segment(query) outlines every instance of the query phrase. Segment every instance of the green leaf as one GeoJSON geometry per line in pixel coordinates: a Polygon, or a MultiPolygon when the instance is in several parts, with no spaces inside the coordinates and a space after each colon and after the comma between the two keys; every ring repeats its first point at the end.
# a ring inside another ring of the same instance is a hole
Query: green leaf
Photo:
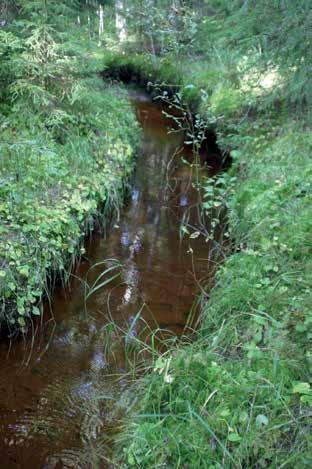
{"type": "Polygon", "coordinates": [[[189,234],[189,232],[186,226],[182,225],[184,226],[181,226],[181,232],[185,234],[189,234]]]}
{"type": "Polygon", "coordinates": [[[295,328],[297,332],[303,332],[307,331],[307,326],[303,323],[302,322],[297,324],[296,324],[295,328]]]}
{"type": "Polygon", "coordinates": [[[264,326],[266,326],[268,322],[266,318],[259,316],[254,316],[254,321],[258,324],[264,326]]]}
{"type": "Polygon", "coordinates": [[[198,231],[195,232],[190,235],[191,240],[192,239],[195,239],[199,237],[200,236],[200,232],[198,231]]]}
{"type": "Polygon", "coordinates": [[[305,382],[302,382],[298,383],[294,386],[292,391],[295,395],[297,393],[300,394],[310,394],[311,392],[311,387],[309,383],[305,382]]]}
{"type": "Polygon", "coordinates": [[[26,312],[24,306],[21,305],[17,307],[18,314],[21,316],[23,316],[25,313],[26,312]]]}
{"type": "Polygon", "coordinates": [[[231,153],[231,156],[235,159],[240,157],[241,156],[241,152],[237,150],[233,150],[231,153]]]}
{"type": "Polygon", "coordinates": [[[263,414],[259,414],[256,418],[256,425],[258,428],[263,426],[267,426],[269,422],[269,420],[267,416],[263,414]]]}
{"type": "Polygon", "coordinates": [[[41,314],[40,309],[38,307],[34,306],[32,309],[32,314],[36,316],[40,316],[41,314]]]}
{"type": "Polygon", "coordinates": [[[248,413],[246,411],[242,411],[239,416],[239,421],[242,423],[246,422],[248,418],[248,413]]]}
{"type": "Polygon", "coordinates": [[[300,401],[304,404],[306,404],[310,406],[312,405],[312,395],[303,395],[300,397],[300,401]]]}
{"type": "Polygon", "coordinates": [[[230,433],[228,436],[228,440],[232,442],[240,442],[241,440],[241,436],[236,433],[230,433]]]}
{"type": "Polygon", "coordinates": [[[27,278],[29,277],[29,268],[28,266],[24,266],[20,268],[19,271],[20,274],[27,278]]]}
{"type": "Polygon", "coordinates": [[[22,327],[24,327],[26,323],[25,322],[25,321],[23,317],[19,317],[18,320],[19,325],[22,327]]]}

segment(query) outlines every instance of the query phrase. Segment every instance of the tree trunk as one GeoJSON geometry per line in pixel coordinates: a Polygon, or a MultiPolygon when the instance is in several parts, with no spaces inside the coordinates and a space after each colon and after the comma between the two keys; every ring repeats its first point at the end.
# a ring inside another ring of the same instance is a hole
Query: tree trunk
{"type": "Polygon", "coordinates": [[[99,17],[99,40],[98,45],[100,46],[102,42],[101,41],[102,36],[104,32],[104,9],[102,5],[100,5],[99,8],[99,13],[98,11],[99,17]]]}
{"type": "Polygon", "coordinates": [[[124,42],[127,38],[127,28],[124,8],[124,4],[123,0],[116,0],[116,30],[118,38],[120,42],[124,42]]]}

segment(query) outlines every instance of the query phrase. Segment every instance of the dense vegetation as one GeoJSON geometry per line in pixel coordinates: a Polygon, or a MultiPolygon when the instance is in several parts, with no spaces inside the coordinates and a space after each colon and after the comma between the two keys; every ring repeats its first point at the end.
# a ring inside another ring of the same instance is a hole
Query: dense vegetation
{"type": "MultiPolygon", "coordinates": [[[[104,3],[105,26],[95,48],[94,32],[88,25],[81,45],[81,25],[74,25],[73,8],[79,8],[81,16],[88,11],[82,2],[61,2],[56,8],[70,8],[60,16],[43,2],[18,2],[18,17],[1,29],[1,213],[0,275],[3,317],[24,326],[24,320],[46,286],[48,272],[64,269],[77,251],[82,234],[104,200],[114,204],[125,174],[132,168],[129,161],[137,132],[135,123],[122,94],[116,94],[91,74],[95,70],[145,83],[156,82],[166,90],[174,90],[180,105],[192,110],[199,127],[215,126],[222,149],[232,152],[233,166],[222,178],[203,182],[206,212],[214,203],[226,205],[231,244],[227,251],[227,258],[219,267],[209,301],[203,301],[201,327],[194,342],[169,349],[163,356],[157,354],[147,373],[134,384],[134,392],[140,395],[130,413],[118,442],[118,467],[260,467],[311,467],[312,446],[309,422],[312,400],[311,375],[311,323],[312,212],[311,61],[312,8],[310,0],[272,0],[134,1],[129,5],[104,3]],[[68,25],[59,23],[59,18],[70,21],[71,36],[64,34],[68,25]],[[38,23],[38,7],[45,11],[38,23]]],[[[31,313],[39,314],[34,305],[31,313]]]]}
{"type": "Polygon", "coordinates": [[[73,264],[83,251],[83,236],[93,225],[99,211],[117,208],[121,203],[124,183],[132,168],[132,157],[138,134],[138,128],[126,96],[116,92],[96,76],[95,62],[91,55],[93,43],[89,38],[88,29],[77,24],[77,14],[86,15],[84,11],[77,10],[76,2],[10,2],[2,7],[6,15],[0,33],[0,67],[1,95],[0,120],[1,131],[0,206],[1,225],[0,260],[0,321],[13,332],[17,326],[24,330],[31,316],[40,314],[38,301],[45,292],[48,296],[56,276],[66,280],[73,264]]]}
{"type": "Polygon", "coordinates": [[[215,126],[223,149],[230,150],[234,161],[231,170],[218,181],[204,184],[206,202],[203,209],[221,201],[227,207],[232,246],[227,259],[219,268],[210,299],[203,307],[201,328],[196,341],[188,345],[171,348],[165,355],[156,357],[147,374],[134,388],[141,393],[139,402],[131,412],[119,444],[124,448],[124,465],[142,467],[310,467],[312,453],[309,422],[312,395],[311,384],[311,265],[312,257],[311,190],[312,180],[310,119],[311,89],[311,2],[234,2],[194,2],[194,8],[187,2],[179,3],[178,25],[170,20],[171,3],[153,17],[155,33],[140,39],[131,34],[130,23],[128,42],[123,46],[126,53],[106,52],[103,59],[109,72],[144,83],[156,81],[166,89],[178,90],[178,102],[195,112],[198,125],[215,126]],[[144,55],[140,49],[142,42],[146,49],[144,55]]]}

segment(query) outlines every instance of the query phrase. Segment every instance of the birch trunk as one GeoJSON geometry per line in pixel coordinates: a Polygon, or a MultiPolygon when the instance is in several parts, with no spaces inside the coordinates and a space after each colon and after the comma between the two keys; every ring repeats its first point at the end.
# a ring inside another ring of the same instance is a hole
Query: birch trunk
{"type": "Polygon", "coordinates": [[[104,32],[104,9],[102,5],[100,5],[99,8],[99,13],[98,11],[99,17],[99,39],[98,46],[100,46],[102,42],[101,39],[104,32]]]}
{"type": "Polygon", "coordinates": [[[123,0],[116,0],[116,30],[118,38],[120,42],[124,42],[127,38],[127,31],[125,13],[125,9],[123,0]]]}

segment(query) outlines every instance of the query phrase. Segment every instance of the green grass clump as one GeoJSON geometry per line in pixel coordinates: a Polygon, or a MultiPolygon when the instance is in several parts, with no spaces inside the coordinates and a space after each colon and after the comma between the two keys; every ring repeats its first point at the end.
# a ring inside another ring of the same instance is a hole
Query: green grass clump
{"type": "Polygon", "coordinates": [[[156,368],[144,381],[144,392],[140,397],[140,414],[135,420],[128,423],[127,433],[126,465],[138,467],[205,467],[210,468],[233,467],[277,467],[281,462],[287,467],[308,467],[307,450],[309,444],[307,430],[308,425],[307,404],[299,401],[301,389],[293,384],[295,376],[284,362],[280,361],[277,366],[273,360],[269,365],[260,357],[244,364],[239,360],[226,360],[210,351],[208,341],[198,341],[197,343],[177,352],[173,357],[165,373],[156,368]]]}
{"type": "Polygon", "coordinates": [[[194,113],[198,111],[207,124],[223,123],[241,113],[242,107],[255,105],[256,96],[244,93],[239,78],[239,72],[233,67],[232,58],[223,57],[218,54],[212,57],[210,62],[205,61],[201,62],[195,61],[191,58],[178,55],[171,53],[156,59],[149,55],[139,54],[133,54],[129,55],[104,51],[98,61],[98,68],[102,65],[102,69],[105,75],[136,83],[148,88],[152,95],[159,96],[162,90],[166,90],[178,95],[183,103],[183,107],[187,108],[194,113]]]}
{"type": "Polygon", "coordinates": [[[233,187],[228,201],[229,227],[234,243],[235,252],[219,267],[209,302],[204,306],[198,339],[190,345],[169,351],[161,360],[168,365],[160,367],[155,362],[153,370],[139,383],[140,403],[127,423],[126,430],[118,444],[124,447],[126,464],[138,467],[261,467],[310,467],[312,452],[309,419],[312,402],[312,389],[310,384],[312,365],[310,344],[312,318],[311,314],[312,212],[311,134],[297,122],[288,122],[278,127],[276,120],[262,121],[259,114],[257,121],[244,124],[234,138],[242,143],[239,151],[233,152],[234,162],[229,174],[223,176],[233,187]]]}
{"type": "MultiPolygon", "coordinates": [[[[124,449],[125,465],[136,467],[205,467],[209,468],[234,467],[310,467],[312,453],[309,418],[312,402],[312,389],[310,383],[312,367],[310,343],[311,339],[311,291],[312,239],[311,168],[310,159],[312,144],[311,135],[297,123],[284,123],[277,132],[272,120],[269,127],[259,116],[256,127],[252,123],[244,129],[249,137],[239,151],[234,152],[235,162],[228,175],[222,176],[234,185],[228,204],[229,224],[236,250],[219,268],[209,302],[204,306],[201,327],[195,342],[171,350],[154,362],[151,371],[138,383],[139,402],[127,421],[125,430],[118,442],[124,449]]],[[[244,141],[244,131],[236,137],[244,141]]]]}

